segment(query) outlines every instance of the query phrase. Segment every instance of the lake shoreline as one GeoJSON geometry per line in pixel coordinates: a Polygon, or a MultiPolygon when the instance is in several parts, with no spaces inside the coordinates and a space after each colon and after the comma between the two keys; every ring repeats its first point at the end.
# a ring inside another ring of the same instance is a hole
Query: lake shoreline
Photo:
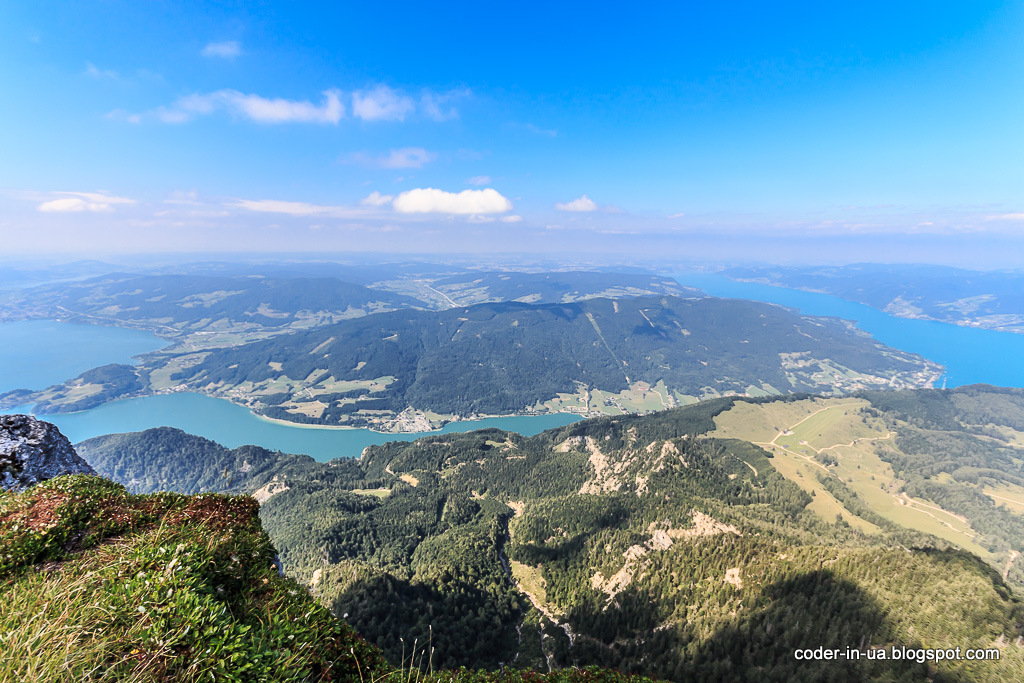
{"type": "Polygon", "coordinates": [[[727,278],[734,282],[773,287],[781,289],[821,295],[832,297],[849,303],[867,306],[872,309],[893,317],[905,320],[914,320],[936,322],[963,328],[986,330],[994,332],[1006,333],[1024,336],[1024,329],[988,325],[967,319],[958,321],[946,320],[923,314],[919,315],[903,315],[879,309],[854,299],[838,296],[827,291],[803,287],[792,287],[765,279],[747,278],[727,278]]]}
{"type": "Polygon", "coordinates": [[[785,306],[806,315],[832,317],[852,322],[857,328],[882,344],[909,353],[916,354],[943,367],[946,387],[952,387],[974,384],[989,384],[995,386],[1024,387],[1024,365],[1016,364],[1015,360],[1024,356],[1024,335],[972,326],[961,326],[945,321],[899,317],[869,306],[830,295],[776,285],[734,280],[723,275],[699,271],[677,271],[669,275],[682,285],[699,288],[708,295],[724,298],[743,299],[785,306]]]}

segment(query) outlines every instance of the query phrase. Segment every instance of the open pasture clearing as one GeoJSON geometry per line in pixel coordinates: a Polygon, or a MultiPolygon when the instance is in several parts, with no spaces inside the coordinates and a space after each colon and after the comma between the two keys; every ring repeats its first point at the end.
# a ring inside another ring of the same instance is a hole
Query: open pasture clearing
{"type": "MultiPolygon", "coordinates": [[[[814,496],[809,508],[830,522],[840,517],[852,526],[868,533],[879,532],[879,528],[854,514],[829,492],[819,480],[819,476],[837,477],[877,514],[900,525],[937,536],[987,558],[992,554],[975,541],[976,533],[964,519],[927,501],[913,499],[898,492],[903,483],[895,478],[891,466],[877,454],[880,447],[894,448],[895,434],[887,430],[880,420],[863,416],[862,409],[870,404],[863,399],[810,399],[790,403],[776,402],[765,404],[740,403],[714,419],[718,428],[708,436],[751,440],[773,454],[772,463],[778,472],[814,496]]],[[[1024,494],[1014,500],[1024,503],[1024,494]]]]}

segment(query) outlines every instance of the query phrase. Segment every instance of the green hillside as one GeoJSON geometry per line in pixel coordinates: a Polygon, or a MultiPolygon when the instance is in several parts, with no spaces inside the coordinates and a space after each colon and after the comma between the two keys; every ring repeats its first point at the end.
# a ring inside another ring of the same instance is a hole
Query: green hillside
{"type": "Polygon", "coordinates": [[[228,450],[173,430],[94,439],[79,450],[96,469],[147,490],[175,485],[253,491],[262,502],[261,517],[288,571],[394,661],[402,659],[401,638],[432,639],[439,666],[530,667],[541,669],[597,664],[674,680],[1017,680],[1024,674],[1024,621],[1013,527],[998,523],[996,498],[980,514],[918,488],[916,476],[964,496],[968,490],[1007,496],[1024,447],[1011,431],[1024,406],[1024,391],[972,388],[872,394],[846,398],[720,399],[644,416],[619,416],[590,420],[528,438],[493,429],[368,448],[360,460],[325,463],[253,449],[228,450]],[[999,661],[915,662],[867,659],[867,653],[894,647],[992,649],[999,661]],[[910,448],[925,428],[929,435],[952,433],[979,439],[993,448],[987,456],[933,449],[926,467],[924,450],[910,448]],[[859,661],[796,661],[795,649],[820,647],[860,649],[859,661]],[[918,460],[900,469],[899,461],[916,453],[918,460]]]}
{"type": "Polygon", "coordinates": [[[252,498],[205,495],[191,498],[177,494],[128,495],[121,486],[100,478],[78,475],[50,480],[19,494],[0,493],[0,538],[4,554],[0,561],[0,626],[5,654],[0,660],[0,680],[21,681],[253,681],[358,680],[361,666],[369,676],[382,675],[389,669],[375,649],[362,641],[348,626],[317,606],[295,582],[279,575],[272,546],[257,517],[258,507],[252,498]]]}
{"type": "Polygon", "coordinates": [[[258,507],[253,498],[206,494],[192,497],[168,493],[139,496],[103,478],[80,475],[54,478],[17,495],[0,491],[0,645],[0,681],[232,681],[240,683],[296,681],[419,683],[521,683],[546,680],[555,683],[647,683],[606,670],[564,671],[547,677],[531,672],[441,671],[432,666],[428,641],[391,665],[344,622],[313,601],[304,588],[280,574],[275,551],[257,516],[258,507]]]}
{"type": "Polygon", "coordinates": [[[642,297],[616,300],[594,299],[570,304],[544,305],[497,303],[440,311],[397,311],[347,321],[331,326],[182,358],[166,383],[239,401],[268,416],[297,422],[338,425],[392,425],[397,415],[409,407],[435,415],[505,414],[527,410],[569,410],[591,414],[651,411],[725,393],[777,394],[798,391],[841,393],[860,389],[927,386],[937,377],[937,365],[884,346],[838,320],[802,316],[780,307],[745,301],[708,298],[642,297]]]}

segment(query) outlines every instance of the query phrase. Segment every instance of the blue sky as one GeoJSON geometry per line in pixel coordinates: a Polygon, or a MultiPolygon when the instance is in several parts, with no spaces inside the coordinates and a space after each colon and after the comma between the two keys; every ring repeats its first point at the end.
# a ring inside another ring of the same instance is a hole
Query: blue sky
{"type": "Polygon", "coordinates": [[[997,2],[861,3],[651,3],[639,7],[592,3],[177,3],[112,1],[81,3],[26,2],[0,9],[0,234],[10,252],[249,251],[519,251],[753,258],[760,256],[827,262],[882,253],[877,260],[912,260],[964,260],[1014,265],[1024,218],[1024,5],[997,2]]]}

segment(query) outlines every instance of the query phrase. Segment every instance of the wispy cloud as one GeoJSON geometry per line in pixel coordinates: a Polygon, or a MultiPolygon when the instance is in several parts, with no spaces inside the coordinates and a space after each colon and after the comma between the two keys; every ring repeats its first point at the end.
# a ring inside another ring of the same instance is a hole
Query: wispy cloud
{"type": "Polygon", "coordinates": [[[557,137],[558,133],[556,130],[543,128],[531,123],[510,123],[509,126],[531,132],[531,133],[545,137],[553,138],[557,137]]]}
{"type": "Polygon", "coordinates": [[[92,63],[87,61],[86,65],[85,74],[92,78],[99,79],[120,80],[120,75],[115,71],[107,69],[101,69],[92,63]]]}
{"type": "Polygon", "coordinates": [[[989,216],[986,220],[995,221],[1024,221],[1024,212],[1014,212],[1012,213],[997,214],[989,216]]]}
{"type": "Polygon", "coordinates": [[[437,154],[420,147],[407,147],[409,148],[393,149],[387,154],[382,156],[374,156],[364,152],[357,152],[348,157],[348,161],[374,168],[389,169],[420,168],[436,158],[437,154]]]}
{"type": "Polygon", "coordinates": [[[111,195],[104,193],[78,192],[55,192],[49,194],[54,198],[44,201],[38,205],[37,210],[41,212],[54,213],[103,212],[109,212],[114,211],[114,205],[136,204],[135,200],[111,195]]]}
{"type": "Polygon", "coordinates": [[[241,45],[236,41],[223,41],[221,42],[212,42],[206,45],[201,52],[201,56],[228,59],[233,59],[237,57],[241,54],[241,45]]]}
{"type": "Polygon", "coordinates": [[[414,101],[408,96],[385,85],[381,85],[371,90],[362,90],[352,93],[352,108],[353,116],[367,121],[394,120],[401,121],[415,109],[414,101]]]}
{"type": "Polygon", "coordinates": [[[556,203],[555,208],[560,211],[575,212],[593,212],[599,209],[598,205],[585,194],[580,197],[571,201],[563,203],[556,203]]]}
{"type": "Polygon", "coordinates": [[[299,122],[336,124],[345,114],[339,91],[332,89],[323,92],[323,102],[318,106],[306,100],[297,101],[280,98],[266,98],[258,95],[242,93],[238,91],[225,89],[206,94],[196,94],[183,97],[169,107],[155,110],[158,119],[166,123],[184,123],[198,116],[208,115],[218,111],[225,111],[261,123],[273,124],[299,122]]]}
{"type": "MultiPolygon", "coordinates": [[[[181,97],[171,104],[140,114],[117,109],[110,112],[107,117],[138,123],[151,118],[168,124],[182,124],[201,116],[224,112],[259,123],[275,123],[298,122],[337,124],[350,111],[352,117],[368,122],[389,121],[403,121],[414,115],[439,121],[456,117],[457,113],[453,107],[444,104],[450,100],[468,95],[469,91],[454,91],[442,94],[425,91],[419,101],[401,91],[385,85],[379,85],[373,88],[358,90],[346,95],[335,87],[322,92],[323,100],[318,104],[305,100],[292,100],[284,98],[272,98],[231,89],[223,89],[208,93],[197,93],[181,97]],[[347,110],[345,100],[349,101],[351,108],[347,110]]],[[[107,73],[96,69],[96,77],[106,77],[107,73]]],[[[206,46],[222,46],[226,44],[217,43],[206,46]]]]}
{"type": "Polygon", "coordinates": [[[494,189],[472,190],[464,190],[458,193],[448,192],[433,188],[418,188],[400,193],[393,201],[393,208],[400,213],[439,213],[459,215],[480,215],[504,213],[512,210],[513,206],[509,200],[494,189]]]}
{"type": "Polygon", "coordinates": [[[425,90],[421,96],[420,103],[422,114],[426,117],[435,121],[443,121],[458,118],[459,114],[457,109],[450,104],[456,100],[470,96],[472,91],[465,89],[461,90],[452,90],[445,93],[435,93],[425,90]]]}
{"type": "Polygon", "coordinates": [[[378,191],[374,191],[360,201],[360,205],[377,207],[384,206],[392,202],[394,195],[383,195],[378,191]]]}
{"type": "Polygon", "coordinates": [[[256,212],[282,214],[299,217],[306,217],[319,216],[324,217],[347,218],[365,216],[367,210],[353,207],[326,205],[320,205],[302,202],[275,200],[237,200],[226,205],[256,212]]]}
{"type": "Polygon", "coordinates": [[[168,197],[163,202],[167,204],[194,205],[198,205],[199,203],[197,190],[187,190],[189,191],[180,190],[176,190],[170,193],[168,197]]]}
{"type": "Polygon", "coordinates": [[[491,176],[485,175],[479,175],[481,176],[476,176],[466,179],[466,184],[477,186],[481,186],[490,184],[492,180],[491,176]]]}

